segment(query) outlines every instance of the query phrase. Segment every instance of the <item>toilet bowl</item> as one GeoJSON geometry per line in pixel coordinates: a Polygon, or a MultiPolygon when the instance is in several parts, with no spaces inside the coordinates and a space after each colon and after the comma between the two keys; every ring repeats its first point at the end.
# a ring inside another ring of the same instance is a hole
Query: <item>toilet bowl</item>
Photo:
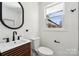
{"type": "Polygon", "coordinates": [[[38,55],[41,56],[52,56],[53,55],[53,51],[50,49],[46,47],[39,47],[38,50],[38,55]]]}
{"type": "Polygon", "coordinates": [[[54,52],[49,48],[47,47],[43,47],[41,46],[40,48],[40,38],[38,37],[34,37],[36,38],[32,38],[30,39],[32,44],[32,50],[34,50],[37,55],[42,56],[52,56],[54,52]]]}

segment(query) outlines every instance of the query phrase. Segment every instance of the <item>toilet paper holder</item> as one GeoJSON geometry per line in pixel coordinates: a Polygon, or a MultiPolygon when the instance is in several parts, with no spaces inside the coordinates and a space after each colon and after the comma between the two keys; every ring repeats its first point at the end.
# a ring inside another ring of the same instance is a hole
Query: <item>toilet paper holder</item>
{"type": "Polygon", "coordinates": [[[61,43],[59,41],[55,40],[53,41],[56,43],[61,43]]]}

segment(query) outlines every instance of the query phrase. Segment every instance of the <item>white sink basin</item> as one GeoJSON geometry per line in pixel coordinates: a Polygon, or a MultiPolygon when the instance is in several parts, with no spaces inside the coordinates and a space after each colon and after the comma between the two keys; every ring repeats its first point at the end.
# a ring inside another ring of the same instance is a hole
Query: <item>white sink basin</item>
{"type": "Polygon", "coordinates": [[[1,43],[0,46],[0,52],[2,53],[6,51],[19,46],[27,43],[31,42],[31,41],[27,39],[22,39],[24,40],[20,40],[12,41],[8,43],[1,43]]]}

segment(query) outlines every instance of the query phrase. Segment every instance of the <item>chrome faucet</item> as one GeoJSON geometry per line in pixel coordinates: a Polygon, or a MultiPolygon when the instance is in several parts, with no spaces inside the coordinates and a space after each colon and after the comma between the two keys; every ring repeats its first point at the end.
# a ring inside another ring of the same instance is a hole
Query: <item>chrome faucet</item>
{"type": "Polygon", "coordinates": [[[15,31],[13,31],[13,40],[11,41],[15,41],[15,33],[17,36],[17,32],[15,31]]]}

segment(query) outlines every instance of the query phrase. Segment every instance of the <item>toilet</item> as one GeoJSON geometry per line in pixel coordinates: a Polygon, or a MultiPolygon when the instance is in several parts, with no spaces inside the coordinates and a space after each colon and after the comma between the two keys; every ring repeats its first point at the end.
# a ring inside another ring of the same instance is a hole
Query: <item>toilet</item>
{"type": "Polygon", "coordinates": [[[34,37],[36,38],[30,38],[30,39],[32,43],[32,50],[36,52],[35,53],[39,56],[52,56],[54,52],[49,48],[41,46],[39,46],[40,44],[40,38],[38,37],[34,37]]]}

